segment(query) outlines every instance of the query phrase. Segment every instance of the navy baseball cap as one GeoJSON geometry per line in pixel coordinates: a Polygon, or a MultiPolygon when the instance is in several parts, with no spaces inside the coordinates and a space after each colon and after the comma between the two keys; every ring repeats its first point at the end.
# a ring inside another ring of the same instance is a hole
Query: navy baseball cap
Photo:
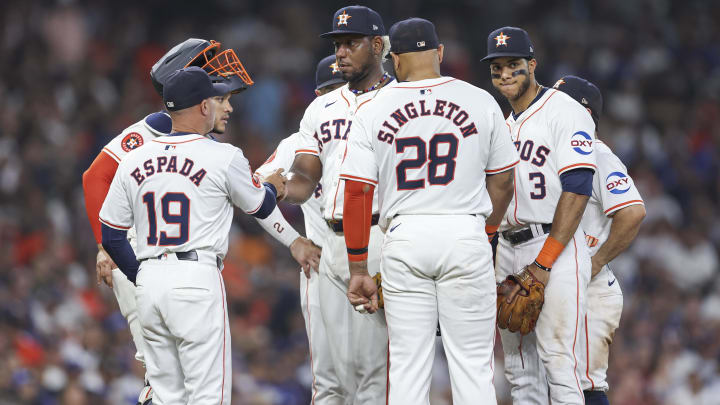
{"type": "Polygon", "coordinates": [[[534,49],[530,40],[528,33],[524,30],[520,28],[507,26],[495,30],[488,35],[487,44],[487,55],[482,59],[483,61],[501,57],[520,57],[533,59],[534,55],[534,49]]]}
{"type": "Polygon", "coordinates": [[[335,12],[332,25],[332,31],[319,35],[324,38],[336,35],[351,34],[358,34],[368,36],[382,36],[386,35],[385,29],[382,19],[378,13],[368,7],[356,5],[342,8],[335,12]]]}
{"type": "Polygon", "coordinates": [[[411,18],[397,22],[391,26],[389,32],[391,47],[391,52],[397,54],[422,51],[439,48],[440,43],[433,23],[427,20],[420,18],[411,18]]]}
{"type": "Polygon", "coordinates": [[[166,81],[163,88],[163,101],[168,111],[176,111],[191,107],[195,105],[200,104],[203,100],[211,97],[222,96],[232,91],[232,87],[226,82],[213,83],[209,75],[202,68],[195,66],[191,66],[176,71],[169,76],[166,81]]]}
{"type": "Polygon", "coordinates": [[[333,54],[322,59],[318,64],[316,70],[316,89],[320,89],[327,86],[339,83],[343,83],[347,82],[343,78],[341,73],[338,69],[335,55],[333,54]]]}
{"type": "Polygon", "coordinates": [[[553,87],[566,93],[582,105],[590,110],[592,118],[597,128],[599,120],[602,113],[603,101],[601,93],[597,86],[590,82],[582,78],[575,76],[569,75],[563,77],[557,81],[553,87]]]}

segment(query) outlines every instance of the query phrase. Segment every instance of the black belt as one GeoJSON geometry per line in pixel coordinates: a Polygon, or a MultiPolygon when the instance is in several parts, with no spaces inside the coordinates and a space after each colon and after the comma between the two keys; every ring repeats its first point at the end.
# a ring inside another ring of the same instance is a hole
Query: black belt
{"type": "MultiPolygon", "coordinates": [[[[327,225],[331,228],[330,229],[337,233],[343,233],[343,220],[326,220],[327,225]]],[[[379,214],[373,214],[371,220],[371,226],[377,225],[379,222],[379,214]]]]}
{"type": "Polygon", "coordinates": [[[551,224],[532,224],[518,230],[508,230],[501,233],[502,237],[513,245],[516,245],[530,240],[541,235],[549,233],[551,229],[551,224]],[[531,229],[533,226],[535,230],[531,229]],[[542,233],[538,232],[542,230],[542,233]]]}
{"type": "MultiPolygon", "coordinates": [[[[170,252],[175,254],[177,260],[190,261],[197,261],[199,260],[197,252],[194,250],[184,252],[170,252]]],[[[220,257],[216,257],[216,261],[218,268],[222,268],[222,261],[220,257]]],[[[154,258],[161,260],[165,254],[161,254],[154,258]]]]}

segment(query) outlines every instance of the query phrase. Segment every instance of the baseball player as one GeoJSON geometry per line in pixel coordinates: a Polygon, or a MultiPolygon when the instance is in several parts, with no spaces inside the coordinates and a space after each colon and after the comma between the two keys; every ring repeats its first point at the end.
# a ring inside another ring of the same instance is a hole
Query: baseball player
{"type": "MultiPolygon", "coordinates": [[[[142,333],[137,317],[134,287],[112,261],[101,246],[101,224],[99,220],[99,212],[119,164],[129,152],[171,131],[171,121],[169,115],[163,112],[157,112],[147,116],[142,120],[126,128],[103,148],[83,176],[83,186],[87,213],[98,247],[96,268],[98,283],[102,280],[113,289],[122,314],[128,321],[132,338],[136,347],[136,357],[139,361],[144,362],[142,333]]],[[[238,92],[254,84],[232,49],[220,51],[220,42],[191,38],[173,47],[153,67],[150,73],[152,84],[161,96],[164,82],[171,73],[180,68],[187,66],[200,66],[231,82],[231,92],[238,92]]],[[[217,104],[216,121],[212,132],[221,133],[225,132],[227,110],[232,111],[228,96],[223,102],[217,104]]],[[[152,398],[152,389],[147,383],[140,395],[139,403],[143,404],[152,398]]],[[[135,246],[135,232],[132,228],[128,233],[132,246],[135,246]]]]}
{"type": "Polygon", "coordinates": [[[145,340],[145,352],[148,377],[153,384],[155,404],[231,404],[231,375],[230,337],[224,286],[220,271],[227,248],[234,204],[250,214],[262,218],[269,216],[284,193],[284,179],[279,171],[267,177],[263,187],[252,177],[247,160],[239,148],[204,137],[214,128],[216,103],[222,103],[231,88],[226,83],[214,83],[203,69],[193,66],[178,71],[167,79],[163,89],[163,100],[172,120],[172,132],[161,140],[155,139],[126,156],[120,164],[100,213],[103,247],[131,282],[136,284],[137,313],[145,340]],[[132,225],[137,231],[137,257],[128,243],[126,233],[132,225]]]}
{"type": "MultiPolygon", "coordinates": [[[[348,84],[315,99],[306,110],[298,132],[299,146],[288,176],[288,194],[285,200],[299,205],[309,200],[320,183],[325,198],[323,216],[327,223],[319,272],[319,289],[322,317],[335,370],[349,404],[378,404],[385,401],[387,377],[387,332],[383,310],[373,314],[359,314],[348,304],[346,295],[349,276],[344,236],[343,209],[344,190],[338,176],[347,140],[356,112],[370,103],[394,79],[383,70],[382,61],[390,47],[382,19],[375,11],[363,6],[351,6],[338,9],[332,20],[332,31],[321,35],[333,40],[338,69],[348,84]]],[[[374,275],[379,269],[380,244],[383,236],[377,224],[378,215],[371,217],[371,230],[368,264],[370,272],[374,275]]],[[[378,213],[376,205],[372,213],[378,213]]]]}
{"type": "MultiPolygon", "coordinates": [[[[608,264],[628,247],[637,234],[645,213],[644,203],[626,168],[618,157],[596,136],[597,171],[593,181],[593,190],[580,225],[584,232],[591,256],[592,266],[591,280],[587,290],[587,309],[584,332],[585,339],[581,339],[580,343],[585,346],[586,368],[581,374],[581,382],[587,405],[609,405],[606,393],[609,387],[606,378],[610,345],[620,321],[623,304],[623,296],[618,282],[608,264]]],[[[597,128],[602,110],[603,101],[600,91],[594,84],[575,76],[566,76],[557,81],[554,87],[568,94],[588,110],[597,128]]]]}
{"type": "MultiPolygon", "coordinates": [[[[319,273],[306,272],[300,275],[300,286],[301,306],[308,337],[311,369],[313,378],[312,385],[312,404],[318,405],[329,404],[344,404],[344,394],[334,369],[327,336],[321,312],[322,303],[319,291],[319,273]]],[[[301,205],[307,237],[319,246],[323,246],[327,225],[322,217],[323,193],[319,184],[311,198],[301,205]]],[[[274,172],[279,168],[288,168],[292,165],[299,143],[300,133],[295,133],[282,141],[263,165],[255,171],[261,178],[274,172]]],[[[331,55],[319,61],[316,71],[316,95],[321,96],[345,84],[336,64],[335,55],[331,55]]],[[[271,223],[268,232],[286,232],[293,229],[281,216],[279,221],[271,223]]],[[[267,224],[270,217],[264,220],[259,220],[261,224],[267,224]]]]}
{"type": "Polygon", "coordinates": [[[592,190],[593,175],[596,167],[593,135],[595,127],[590,115],[567,94],[542,86],[536,82],[534,73],[537,63],[528,33],[519,28],[503,26],[488,35],[486,60],[490,62],[490,72],[493,85],[510,103],[512,111],[506,122],[521,159],[515,170],[515,193],[502,222],[497,254],[496,277],[499,283],[508,276],[523,281],[497,299],[510,305],[520,298],[518,291],[540,291],[541,307],[538,318],[528,321],[524,336],[498,317],[505,358],[505,373],[510,383],[513,402],[517,404],[545,404],[549,395],[553,404],[583,404],[584,400],[579,377],[584,368],[580,354],[580,338],[586,305],[585,297],[591,271],[591,260],[582,229],[578,227],[592,190]]]}
{"type": "Polygon", "coordinates": [[[381,264],[382,284],[389,336],[389,381],[388,404],[428,404],[434,350],[435,327],[439,319],[450,372],[453,404],[495,404],[496,400],[492,377],[496,303],[496,288],[491,249],[486,232],[496,232],[513,194],[513,169],[519,160],[499,106],[490,94],[463,81],[440,75],[443,50],[432,23],[418,17],[396,22],[390,29],[391,53],[399,83],[386,87],[373,103],[358,112],[355,118],[340,176],[345,182],[344,220],[348,225],[345,235],[351,276],[348,294],[350,303],[374,312],[374,283],[367,271],[368,241],[373,193],[377,186],[381,221],[389,226],[382,248],[381,264]]]}

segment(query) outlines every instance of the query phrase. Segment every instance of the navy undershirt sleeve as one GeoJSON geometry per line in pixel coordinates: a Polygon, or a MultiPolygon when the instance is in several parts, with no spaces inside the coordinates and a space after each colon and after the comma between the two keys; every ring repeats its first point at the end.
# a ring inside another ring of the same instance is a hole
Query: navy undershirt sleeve
{"type": "Polygon", "coordinates": [[[570,170],[560,175],[563,192],[570,192],[581,195],[591,196],[594,170],[587,168],[580,168],[576,169],[570,170]]]}
{"type": "Polygon", "coordinates": [[[263,184],[266,190],[265,196],[263,202],[260,207],[255,213],[251,214],[253,216],[260,219],[264,219],[268,217],[274,210],[276,206],[277,202],[277,191],[274,185],[270,183],[266,182],[263,184]]]}
{"type": "Polygon", "coordinates": [[[127,277],[131,282],[135,283],[139,265],[134,252],[127,239],[127,231],[119,230],[101,223],[102,246],[118,267],[127,277]]]}

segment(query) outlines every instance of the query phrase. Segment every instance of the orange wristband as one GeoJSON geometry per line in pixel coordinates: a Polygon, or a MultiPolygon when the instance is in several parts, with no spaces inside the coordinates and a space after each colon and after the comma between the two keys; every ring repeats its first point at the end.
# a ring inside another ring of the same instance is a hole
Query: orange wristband
{"type": "Polygon", "coordinates": [[[496,226],[490,225],[486,225],[485,228],[485,232],[489,235],[497,232],[499,228],[499,225],[494,225],[496,226]]]}
{"type": "Polygon", "coordinates": [[[564,249],[564,245],[551,236],[549,236],[546,240],[541,250],[536,259],[537,263],[547,268],[551,268],[554,263],[564,249]]]}

